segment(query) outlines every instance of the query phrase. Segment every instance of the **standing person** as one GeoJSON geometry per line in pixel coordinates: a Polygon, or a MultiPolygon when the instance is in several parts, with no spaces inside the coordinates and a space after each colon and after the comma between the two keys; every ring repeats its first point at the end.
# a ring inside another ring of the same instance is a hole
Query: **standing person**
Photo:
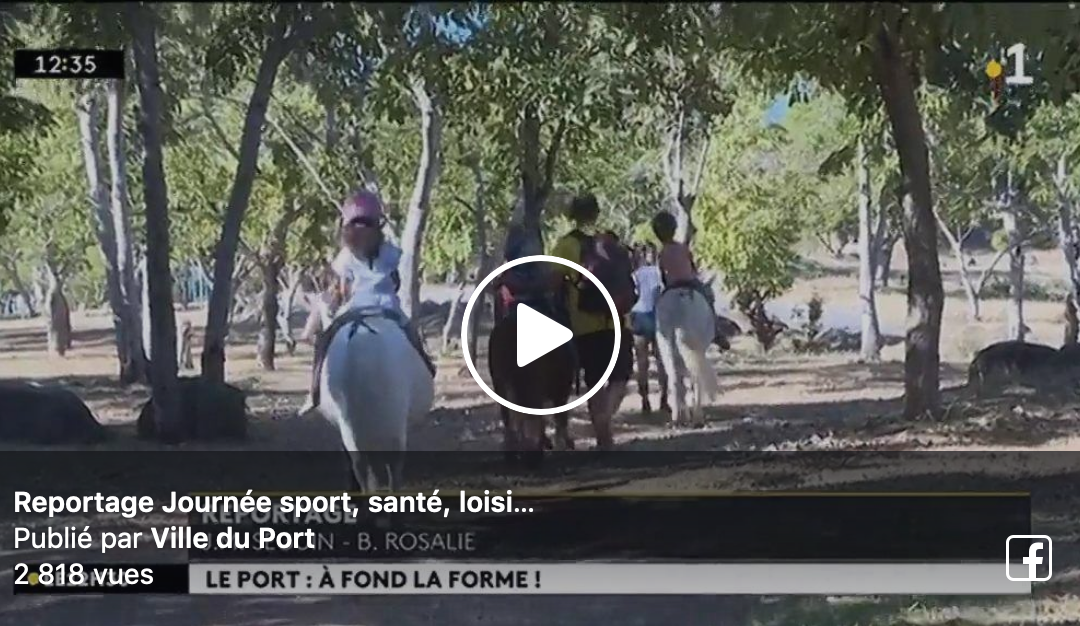
{"type": "Polygon", "coordinates": [[[633,302],[632,268],[627,254],[624,269],[618,261],[620,245],[607,234],[596,234],[596,223],[600,213],[597,199],[591,193],[574,198],[568,211],[575,228],[557,241],[551,254],[586,267],[603,282],[606,276],[611,276],[613,285],[605,284],[619,310],[624,302],[626,311],[621,310],[618,319],[613,319],[606,301],[591,282],[572,269],[562,265],[552,264],[555,271],[555,283],[560,290],[565,290],[569,318],[579,362],[586,384],[590,389],[602,379],[614,349],[616,323],[622,330],[621,346],[607,384],[588,401],[588,410],[596,436],[598,449],[609,449],[614,445],[611,422],[625,395],[627,383],[633,370],[631,344],[623,313],[627,312],[633,302]],[[610,255],[596,253],[601,248],[610,255]],[[625,281],[621,280],[621,273],[626,273],[625,281]]]}
{"type": "MultiPolygon", "coordinates": [[[[635,256],[635,270],[633,276],[638,298],[630,312],[630,325],[633,336],[639,394],[642,400],[643,411],[647,414],[652,411],[649,399],[649,378],[650,350],[656,356],[656,330],[655,307],[656,301],[663,288],[663,281],[660,269],[656,262],[656,250],[652,244],[643,244],[637,250],[635,256]]],[[[667,410],[667,386],[665,373],[661,362],[657,359],[661,397],[661,410],[667,410]]]]}

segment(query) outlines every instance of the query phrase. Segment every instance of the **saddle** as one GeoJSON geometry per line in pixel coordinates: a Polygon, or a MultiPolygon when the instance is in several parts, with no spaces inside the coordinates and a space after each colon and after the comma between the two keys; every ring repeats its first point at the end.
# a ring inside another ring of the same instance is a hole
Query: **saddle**
{"type": "MultiPolygon", "coordinates": [[[[350,340],[354,335],[361,325],[373,334],[379,332],[367,323],[368,319],[378,317],[388,319],[399,325],[409,342],[416,350],[434,376],[434,371],[429,359],[420,346],[416,344],[410,336],[410,332],[404,327],[404,323],[391,312],[382,307],[360,307],[347,310],[335,317],[328,328],[319,335],[316,345],[316,357],[313,366],[313,381],[319,380],[329,346],[335,335],[346,326],[350,327],[349,336],[350,340]]],[[[312,399],[315,406],[319,405],[319,390],[318,383],[314,382],[312,390],[312,399]]]]}
{"type": "Polygon", "coordinates": [[[358,327],[362,326],[373,333],[376,332],[371,326],[367,324],[366,320],[375,317],[381,317],[389,319],[393,318],[387,310],[381,307],[360,307],[358,308],[348,309],[334,318],[330,325],[324,332],[328,344],[335,334],[345,326],[350,325],[350,338],[354,335],[358,327]]]}
{"type": "Polygon", "coordinates": [[[702,295],[709,304],[713,305],[713,295],[705,284],[701,280],[688,280],[676,281],[670,284],[666,285],[660,296],[670,291],[679,290],[688,290],[696,292],[702,295]]]}

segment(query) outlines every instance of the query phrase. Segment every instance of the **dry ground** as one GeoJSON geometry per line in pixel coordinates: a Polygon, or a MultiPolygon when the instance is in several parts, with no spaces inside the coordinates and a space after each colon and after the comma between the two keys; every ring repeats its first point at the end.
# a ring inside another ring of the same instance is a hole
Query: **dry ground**
{"type": "MultiPolygon", "coordinates": [[[[1077,523],[1061,531],[1069,537],[1073,559],[1054,566],[1066,576],[1034,601],[961,598],[782,598],[778,599],[694,598],[352,598],[110,598],[12,602],[0,611],[0,623],[58,626],[210,625],[453,624],[744,624],[954,624],[1080,623],[1080,573],[1065,571],[1079,560],[1077,523]]],[[[789,450],[831,449],[1038,450],[1080,451],[1080,417],[1073,389],[1052,400],[1015,395],[991,402],[971,403],[962,391],[947,391],[948,414],[942,422],[906,422],[898,416],[902,391],[902,344],[885,348],[883,363],[870,366],[858,363],[854,354],[799,355],[783,350],[761,355],[751,339],[742,336],[729,354],[715,356],[724,394],[709,411],[709,427],[696,431],[669,431],[659,416],[643,416],[634,386],[617,421],[618,440],[622,449],[789,450]]],[[[46,356],[41,320],[0,321],[0,377],[64,382],[77,391],[117,436],[101,450],[155,449],[134,439],[134,419],[147,391],[118,388],[114,381],[116,368],[108,316],[96,311],[74,314],[74,348],[65,359],[46,356]]],[[[229,380],[247,390],[253,419],[250,440],[243,449],[336,450],[336,434],[324,423],[289,419],[302,400],[309,374],[310,348],[304,345],[295,356],[280,356],[276,372],[257,370],[251,330],[239,328],[232,339],[227,369],[229,380]]],[[[495,450],[500,436],[494,404],[476,387],[455,351],[440,358],[435,411],[422,423],[412,425],[410,447],[419,450],[495,450]]],[[[1005,336],[1005,301],[996,298],[984,302],[984,321],[971,323],[949,258],[943,258],[948,293],[942,347],[944,387],[953,388],[964,383],[967,361],[976,350],[1005,336]]],[[[826,303],[826,320],[858,320],[854,268],[850,260],[818,259],[811,273],[777,304],[788,309],[818,294],[826,303]]],[[[1035,341],[1058,345],[1062,332],[1060,300],[1029,302],[1025,313],[1035,341]]],[[[886,334],[902,333],[906,314],[905,297],[899,289],[887,289],[877,302],[886,334]]],[[[1046,290],[1060,289],[1060,263],[1055,252],[1035,253],[1030,278],[1046,290]]],[[[592,438],[586,420],[577,412],[572,423],[579,441],[592,438]]],[[[179,312],[201,329],[204,310],[179,312]]],[[[0,589],[6,590],[10,567],[0,571],[0,589]]],[[[1071,500],[1074,522],[1080,518],[1080,499],[1071,500]]],[[[902,287],[902,253],[893,283],[902,287]]],[[[0,450],[26,448],[0,443],[0,450]]],[[[0,553],[5,562],[17,555],[0,553]]]]}

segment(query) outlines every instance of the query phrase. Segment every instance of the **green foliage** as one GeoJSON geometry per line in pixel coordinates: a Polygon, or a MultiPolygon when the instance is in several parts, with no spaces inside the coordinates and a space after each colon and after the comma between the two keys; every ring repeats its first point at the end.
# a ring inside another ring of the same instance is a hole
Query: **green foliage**
{"type": "Polygon", "coordinates": [[[74,110],[54,110],[55,124],[36,133],[17,133],[0,135],[0,149],[10,163],[13,158],[22,170],[5,171],[7,176],[13,176],[12,187],[4,192],[5,200],[11,201],[13,210],[0,248],[26,266],[31,268],[52,267],[62,278],[84,269],[93,243],[92,209],[87,200],[82,160],[73,140],[78,134],[74,110]]]}
{"type": "Polygon", "coordinates": [[[817,178],[815,171],[808,172],[790,167],[783,157],[792,144],[787,133],[781,129],[765,127],[761,122],[762,98],[742,98],[733,113],[718,128],[718,138],[709,161],[712,172],[695,208],[699,230],[695,243],[695,252],[702,266],[718,268],[723,274],[725,287],[736,294],[754,294],[763,301],[783,294],[793,284],[797,257],[794,250],[802,230],[802,217],[815,200],[814,185],[817,178]]]}
{"type": "Polygon", "coordinates": [[[11,216],[6,209],[23,205],[33,193],[33,164],[38,149],[35,135],[30,131],[10,131],[0,131],[0,236],[3,236],[11,216]]]}

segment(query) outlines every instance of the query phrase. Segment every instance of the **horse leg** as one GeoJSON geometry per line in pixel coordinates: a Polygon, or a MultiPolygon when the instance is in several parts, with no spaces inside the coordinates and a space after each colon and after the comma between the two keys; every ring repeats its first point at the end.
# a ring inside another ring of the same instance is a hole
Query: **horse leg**
{"type": "Polygon", "coordinates": [[[690,423],[695,427],[699,427],[704,426],[704,419],[702,414],[703,400],[703,390],[701,381],[697,380],[692,380],[693,389],[691,399],[692,404],[689,413],[690,423]]]}
{"type": "Polygon", "coordinates": [[[673,329],[666,329],[657,336],[657,343],[663,367],[667,373],[668,398],[673,401],[671,409],[671,424],[678,425],[682,417],[683,399],[683,382],[678,361],[679,356],[675,343],[675,334],[673,329]]]}
{"type": "MultiPolygon", "coordinates": [[[[517,430],[517,421],[511,413],[509,409],[500,403],[498,408],[503,427],[503,447],[504,459],[507,464],[513,465],[517,460],[519,448],[519,438],[517,430]]],[[[495,392],[502,397],[506,398],[512,402],[516,402],[514,395],[507,390],[505,386],[496,382],[495,385],[495,392]]]]}
{"type": "Polygon", "coordinates": [[[642,404],[642,412],[649,415],[652,411],[649,399],[649,340],[644,337],[634,337],[634,350],[636,359],[637,381],[638,389],[642,404]]]}
{"type": "Polygon", "coordinates": [[[687,420],[687,407],[686,370],[685,363],[681,358],[677,350],[675,350],[674,360],[675,364],[672,369],[670,399],[672,403],[672,421],[678,425],[684,425],[687,420]]]}
{"type": "Polygon", "coordinates": [[[348,461],[347,466],[347,490],[355,492],[365,492],[364,486],[361,478],[363,470],[362,463],[358,453],[350,452],[342,442],[342,448],[348,461]]]}
{"type": "Polygon", "coordinates": [[[568,427],[569,417],[568,413],[562,413],[554,416],[556,428],[556,450],[575,450],[575,444],[568,427]]]}
{"type": "Polygon", "coordinates": [[[546,421],[543,416],[539,416],[515,413],[521,429],[521,449],[524,461],[527,467],[534,468],[538,467],[542,464],[544,452],[545,426],[546,421]]]}
{"type": "Polygon", "coordinates": [[[660,389],[660,407],[661,411],[670,412],[668,380],[667,372],[662,361],[659,356],[659,350],[657,341],[653,338],[651,345],[657,364],[658,385],[660,389]]]}

